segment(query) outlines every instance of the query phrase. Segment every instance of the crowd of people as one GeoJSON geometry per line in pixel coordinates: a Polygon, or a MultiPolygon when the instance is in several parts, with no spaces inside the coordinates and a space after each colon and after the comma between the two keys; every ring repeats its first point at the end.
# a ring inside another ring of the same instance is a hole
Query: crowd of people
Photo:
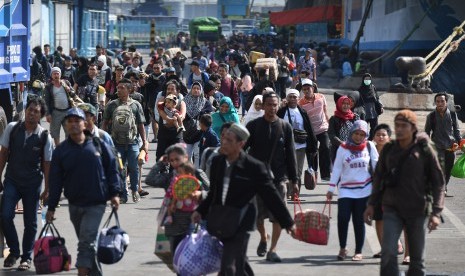
{"type": "Polygon", "coordinates": [[[77,56],[74,48],[65,56],[59,46],[53,55],[45,44],[43,54],[41,47],[35,47],[33,65],[39,68],[30,75],[46,84],[39,97],[28,97],[24,121],[10,123],[1,138],[0,173],[6,168],[5,179],[0,183],[4,191],[2,206],[3,229],[11,254],[4,260],[4,267],[13,267],[21,257],[19,270],[31,269],[32,247],[37,230],[36,219],[39,201],[48,204],[47,221],[53,221],[62,190],[69,201],[70,217],[79,239],[77,265],[79,275],[101,275],[101,267],[95,260],[95,240],[107,200],[117,208],[131,199],[135,204],[148,194],[141,186],[141,168],[148,156],[168,168],[169,176],[163,186],[166,190],[164,204],[169,207],[163,222],[173,252],[177,245],[188,232],[190,222],[216,221],[212,209],[228,206],[230,212],[241,212],[239,224],[232,236],[221,238],[224,246],[220,275],[254,275],[246,257],[250,231],[256,228],[261,235],[256,254],[271,262],[281,262],[277,247],[283,229],[294,235],[295,225],[285,205],[300,196],[305,160],[311,171],[329,184],[327,199],[332,200],[337,190],[339,251],[336,258],[343,261],[348,255],[347,244],[348,228],[351,218],[354,226],[356,246],[352,261],[362,261],[366,224],[376,220],[382,251],[376,256],[381,257],[381,275],[398,275],[397,254],[404,250],[398,240],[402,230],[406,233],[405,263],[410,265],[408,275],[425,275],[424,257],[426,225],[433,231],[439,225],[447,183],[461,136],[458,130],[457,115],[447,107],[448,95],[440,92],[435,97],[436,109],[428,116],[425,128],[426,135],[421,134],[415,113],[409,110],[400,111],[393,120],[396,140],[390,140],[392,130],[386,124],[378,125],[378,118],[384,111],[370,74],[363,74],[358,92],[335,96],[336,112],[330,117],[326,96],[317,91],[317,64],[312,49],[308,48],[300,57],[277,48],[269,56],[276,58],[278,75],[274,79],[269,67],[256,68],[243,49],[228,49],[226,56],[220,58],[199,49],[189,64],[182,52],[172,55],[160,47],[145,66],[139,53],[133,49],[122,54],[117,65],[106,56],[104,48],[98,45],[95,56],[90,60],[77,56]],[[186,174],[198,178],[202,184],[185,199],[173,198],[178,179],[186,174]],[[14,223],[15,206],[21,198],[23,202],[25,227],[21,253],[14,223]],[[155,157],[148,152],[149,142],[158,143],[155,157]],[[38,124],[44,116],[50,124],[49,132],[38,124]],[[265,226],[266,218],[272,223],[271,241],[265,226]],[[190,66],[190,74],[182,76],[184,65],[190,66]],[[116,164],[120,159],[123,166],[121,176],[116,164]],[[62,141],[60,133],[63,126],[66,139],[62,141]],[[291,72],[295,69],[298,77],[293,81],[291,72]],[[103,140],[102,146],[95,144],[95,138],[103,140]],[[430,139],[436,144],[436,150],[431,146],[430,139]],[[24,163],[29,167],[25,174],[24,163]],[[40,188],[44,178],[45,188],[40,188]]]}

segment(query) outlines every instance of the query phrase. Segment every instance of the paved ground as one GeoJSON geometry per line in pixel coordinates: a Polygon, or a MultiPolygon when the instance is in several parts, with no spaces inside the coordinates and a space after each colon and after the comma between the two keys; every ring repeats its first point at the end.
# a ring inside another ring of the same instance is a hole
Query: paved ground
{"type": "MultiPolygon", "coordinates": [[[[375,275],[379,274],[379,259],[372,259],[372,255],[380,250],[373,227],[367,227],[366,241],[363,251],[365,258],[362,262],[342,261],[337,261],[336,256],[339,251],[336,226],[337,208],[334,200],[332,207],[332,215],[330,235],[330,243],[326,246],[316,246],[297,241],[284,233],[278,245],[278,252],[283,259],[283,263],[279,264],[267,263],[263,258],[257,257],[255,252],[259,239],[258,233],[253,232],[249,245],[248,256],[256,275],[375,275]]],[[[105,275],[172,275],[171,271],[153,254],[155,242],[156,226],[155,220],[163,195],[162,190],[149,187],[143,187],[151,193],[137,204],[129,203],[121,206],[119,213],[122,227],[129,233],[131,242],[123,259],[117,264],[103,267],[105,275]]],[[[449,192],[455,196],[446,199],[446,207],[444,214],[446,222],[440,226],[439,230],[427,235],[426,265],[428,270],[428,275],[465,275],[465,211],[463,198],[465,194],[465,188],[462,180],[453,178],[449,186],[449,192]]],[[[77,240],[72,226],[69,219],[67,201],[63,200],[61,206],[56,213],[56,226],[66,241],[68,249],[72,255],[74,264],[76,256],[77,240]]],[[[302,207],[318,210],[323,209],[327,187],[326,183],[320,183],[314,191],[304,190],[302,194],[302,207]]],[[[150,144],[150,159],[143,169],[143,178],[154,162],[156,144],[150,144]]],[[[0,268],[0,275],[31,275],[36,274],[33,270],[29,272],[17,272],[16,270],[0,268]]],[[[331,94],[333,90],[320,89],[326,94],[329,106],[329,115],[334,113],[334,104],[331,94]]],[[[387,110],[380,118],[380,122],[385,122],[391,124],[395,111],[387,110]]],[[[354,248],[354,236],[351,226],[349,230],[348,249],[352,255],[354,248]]],[[[22,215],[18,215],[16,219],[16,225],[21,233],[23,228],[22,215]]],[[[418,112],[420,127],[424,126],[424,119],[427,112],[418,112]]],[[[78,273],[74,267],[70,272],[57,273],[57,275],[72,275],[78,273]]],[[[293,213],[293,204],[289,203],[289,210],[293,213]]],[[[267,230],[272,225],[267,224],[267,230]]],[[[109,207],[106,215],[109,215],[109,207]]]]}

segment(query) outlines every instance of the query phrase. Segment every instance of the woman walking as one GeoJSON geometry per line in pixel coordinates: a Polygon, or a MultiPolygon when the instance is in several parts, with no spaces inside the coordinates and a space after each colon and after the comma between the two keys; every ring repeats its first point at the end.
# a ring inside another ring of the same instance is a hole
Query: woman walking
{"type": "Polygon", "coordinates": [[[366,121],[358,120],[353,125],[349,132],[348,138],[346,142],[342,143],[337,152],[327,194],[327,199],[331,201],[336,187],[338,187],[338,231],[340,250],[337,256],[338,260],[343,260],[347,257],[348,251],[346,247],[347,243],[348,230],[350,218],[352,219],[355,235],[356,249],[351,261],[361,261],[363,258],[362,251],[365,238],[365,229],[363,217],[367,202],[372,190],[372,172],[375,167],[378,160],[378,153],[374,145],[371,141],[367,141],[368,127],[366,121]]]}
{"type": "Polygon", "coordinates": [[[360,94],[360,101],[359,106],[360,104],[364,107],[365,113],[365,119],[370,125],[369,140],[372,140],[374,134],[374,130],[378,124],[378,118],[383,112],[383,105],[380,103],[378,94],[377,93],[376,88],[372,82],[372,77],[369,73],[365,73],[362,79],[362,82],[358,90],[360,94]]]}

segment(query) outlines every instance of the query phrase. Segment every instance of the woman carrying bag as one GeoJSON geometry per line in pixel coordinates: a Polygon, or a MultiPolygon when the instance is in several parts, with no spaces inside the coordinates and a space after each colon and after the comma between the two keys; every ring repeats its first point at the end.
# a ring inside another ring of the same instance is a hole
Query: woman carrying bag
{"type": "Polygon", "coordinates": [[[358,120],[353,125],[349,132],[348,138],[346,142],[342,143],[337,152],[327,194],[327,199],[331,201],[336,187],[338,187],[338,231],[340,250],[337,259],[342,261],[347,257],[348,251],[346,248],[349,223],[351,216],[354,228],[356,245],[354,256],[351,261],[360,261],[363,259],[362,250],[365,238],[365,229],[363,216],[372,188],[372,173],[378,160],[378,153],[375,146],[371,141],[367,141],[368,127],[366,121],[358,120]]]}

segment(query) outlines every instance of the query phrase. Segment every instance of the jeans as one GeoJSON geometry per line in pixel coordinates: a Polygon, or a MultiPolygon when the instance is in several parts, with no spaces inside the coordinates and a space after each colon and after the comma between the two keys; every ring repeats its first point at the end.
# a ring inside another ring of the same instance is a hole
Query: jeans
{"type": "Polygon", "coordinates": [[[186,149],[188,155],[188,159],[191,160],[195,167],[198,168],[200,167],[200,162],[199,164],[200,159],[199,150],[199,143],[201,142],[197,142],[193,144],[186,144],[187,148],[186,149]]]}
{"type": "Polygon", "coordinates": [[[407,235],[410,257],[410,264],[406,276],[421,276],[426,275],[425,265],[424,265],[427,216],[422,216],[410,218],[403,218],[394,211],[385,209],[383,213],[383,235],[381,261],[381,276],[399,275],[398,258],[398,240],[404,226],[407,235]]]}
{"type": "Polygon", "coordinates": [[[454,164],[455,158],[455,154],[454,152],[443,149],[437,149],[437,153],[439,162],[445,178],[446,184],[447,185],[450,179],[451,175],[451,171],[454,164]]]}
{"type": "Polygon", "coordinates": [[[239,95],[240,95],[240,103],[242,111],[241,110],[242,117],[244,117],[247,110],[246,107],[245,107],[249,92],[243,91],[241,91],[239,95]]]}
{"type": "Polygon", "coordinates": [[[82,207],[70,204],[69,209],[70,219],[73,224],[78,240],[78,251],[76,263],[76,268],[90,268],[89,275],[102,275],[101,267],[97,259],[96,253],[97,241],[97,236],[99,232],[99,226],[105,211],[106,205],[98,205],[82,207]]]}
{"type": "Polygon", "coordinates": [[[139,152],[139,148],[138,144],[130,144],[128,145],[117,145],[115,146],[118,151],[121,155],[122,161],[125,168],[124,182],[124,187],[122,187],[122,198],[127,200],[126,177],[127,173],[129,169],[130,187],[133,192],[138,192],[139,175],[138,158],[139,152]]]}
{"type": "Polygon", "coordinates": [[[351,216],[355,234],[355,241],[356,243],[355,254],[361,254],[363,248],[365,237],[365,227],[363,218],[363,214],[365,210],[368,198],[368,197],[363,198],[338,198],[338,234],[339,238],[340,248],[346,248],[349,223],[351,216]]]}
{"type": "Polygon", "coordinates": [[[330,177],[331,169],[330,146],[330,140],[327,131],[324,132],[319,134],[315,136],[319,142],[318,154],[314,156],[313,160],[312,161],[312,166],[314,170],[314,171],[318,171],[319,166],[321,167],[320,170],[320,174],[321,178],[328,178],[330,177]]]}
{"type": "Polygon", "coordinates": [[[2,203],[2,208],[1,217],[3,221],[2,226],[4,235],[7,243],[10,248],[10,254],[16,257],[20,256],[19,241],[17,232],[14,224],[15,212],[15,208],[20,199],[22,199],[23,209],[23,215],[24,231],[22,243],[22,249],[23,253],[21,257],[24,260],[31,259],[35,238],[37,231],[37,213],[42,179],[35,180],[28,183],[29,187],[24,187],[18,186],[16,182],[9,178],[5,178],[4,183],[4,189],[2,203]]]}

